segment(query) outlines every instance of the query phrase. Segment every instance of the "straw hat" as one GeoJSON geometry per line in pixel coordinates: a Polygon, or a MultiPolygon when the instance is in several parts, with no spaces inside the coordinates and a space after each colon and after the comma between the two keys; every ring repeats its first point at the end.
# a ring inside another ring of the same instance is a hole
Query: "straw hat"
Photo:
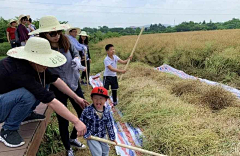
{"type": "Polygon", "coordinates": [[[17,20],[11,19],[9,23],[10,26],[12,24],[10,23],[16,22],[17,24],[17,20]]]}
{"type": "Polygon", "coordinates": [[[27,17],[29,20],[30,16],[31,15],[25,15],[21,14],[18,19],[18,23],[21,23],[21,19],[24,17],[27,17]]]}
{"type": "Polygon", "coordinates": [[[67,29],[65,34],[68,35],[69,35],[69,32],[74,29],[78,30],[77,31],[77,33],[78,35],[81,31],[81,29],[77,27],[71,27],[69,24],[70,27],[71,28],[67,29]]]}
{"type": "Polygon", "coordinates": [[[88,34],[84,31],[80,31],[82,32],[78,35],[90,37],[91,36],[87,35],[88,34]]]}
{"type": "Polygon", "coordinates": [[[38,33],[48,32],[61,30],[65,30],[69,28],[69,25],[67,24],[60,24],[56,17],[52,16],[45,16],[41,18],[40,17],[39,24],[39,29],[36,30],[31,32],[30,34],[29,32],[29,35],[40,34],[38,33]]]}
{"type": "Polygon", "coordinates": [[[27,42],[25,46],[19,47],[14,48],[9,50],[7,53],[8,56],[20,59],[29,60],[27,61],[33,62],[40,65],[48,67],[57,67],[62,65],[66,63],[66,57],[59,52],[52,50],[50,44],[46,39],[38,37],[31,37],[27,42]]]}

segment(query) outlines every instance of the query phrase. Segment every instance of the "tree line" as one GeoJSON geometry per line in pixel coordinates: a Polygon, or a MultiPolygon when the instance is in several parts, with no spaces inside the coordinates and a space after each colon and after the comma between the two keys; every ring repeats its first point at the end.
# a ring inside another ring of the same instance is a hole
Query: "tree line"
{"type": "MultiPolygon", "coordinates": [[[[239,29],[240,27],[240,19],[234,18],[230,20],[225,22],[217,22],[215,23],[210,20],[209,22],[204,21],[202,22],[195,22],[191,21],[187,22],[182,22],[181,24],[174,26],[166,26],[160,23],[158,24],[152,24],[148,27],[145,28],[144,34],[161,33],[183,32],[190,31],[201,31],[212,30],[233,29],[239,29]]],[[[107,26],[100,26],[97,28],[84,27],[82,30],[86,31],[91,36],[90,39],[91,42],[96,43],[106,38],[117,37],[127,35],[136,35],[140,33],[141,28],[137,27],[133,28],[132,27],[122,28],[110,28],[107,26]]],[[[6,34],[6,30],[8,26],[9,20],[3,19],[5,18],[0,17],[0,43],[5,42],[7,42],[6,34]]],[[[33,24],[38,28],[39,24],[39,20],[33,20],[33,24]]],[[[64,21],[60,23],[66,23],[68,22],[64,21]]]]}

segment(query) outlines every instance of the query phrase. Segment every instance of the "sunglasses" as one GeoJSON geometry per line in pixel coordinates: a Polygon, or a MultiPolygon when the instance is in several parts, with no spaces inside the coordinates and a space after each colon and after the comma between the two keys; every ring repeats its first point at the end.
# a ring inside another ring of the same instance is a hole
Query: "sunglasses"
{"type": "Polygon", "coordinates": [[[48,35],[49,33],[49,36],[53,37],[57,37],[55,36],[62,34],[62,30],[58,30],[60,31],[55,31],[47,33],[48,35]]]}

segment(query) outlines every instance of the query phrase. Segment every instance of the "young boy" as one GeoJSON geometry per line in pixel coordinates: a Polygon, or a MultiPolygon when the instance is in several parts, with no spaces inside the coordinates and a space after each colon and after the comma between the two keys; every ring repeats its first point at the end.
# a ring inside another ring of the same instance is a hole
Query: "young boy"
{"type": "Polygon", "coordinates": [[[116,142],[115,139],[115,133],[114,133],[112,117],[110,115],[110,110],[107,109],[104,105],[108,98],[109,98],[108,93],[108,91],[103,87],[96,87],[92,90],[91,94],[91,98],[93,102],[93,104],[84,109],[81,116],[80,120],[84,123],[85,123],[87,128],[87,133],[83,136],[87,139],[87,143],[91,152],[92,156],[108,156],[109,151],[109,147],[107,143],[105,143],[93,140],[90,140],[90,136],[96,136],[102,138],[106,138],[106,134],[108,131],[109,139],[112,141],[116,142]]]}
{"type": "Polygon", "coordinates": [[[116,55],[114,55],[115,51],[114,46],[111,44],[109,44],[105,46],[105,49],[107,53],[107,57],[104,60],[105,69],[104,74],[103,81],[104,89],[105,87],[108,91],[109,89],[109,85],[111,85],[113,101],[114,106],[118,105],[117,104],[117,89],[119,88],[118,85],[117,76],[117,72],[119,73],[123,73],[123,75],[126,71],[127,70],[123,70],[117,69],[117,64],[118,62],[122,64],[125,64],[129,61],[127,60],[132,58],[130,57],[126,60],[122,60],[116,55]]]}

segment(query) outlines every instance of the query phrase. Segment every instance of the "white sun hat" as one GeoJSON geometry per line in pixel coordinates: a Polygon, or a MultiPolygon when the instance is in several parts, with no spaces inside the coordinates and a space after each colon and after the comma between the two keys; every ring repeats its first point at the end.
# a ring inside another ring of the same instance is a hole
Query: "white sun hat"
{"type": "Polygon", "coordinates": [[[52,16],[45,16],[41,18],[40,17],[39,24],[39,29],[36,30],[29,33],[29,35],[33,35],[45,32],[48,32],[61,30],[65,30],[69,28],[69,25],[67,24],[60,24],[56,17],[52,16]]]}
{"type": "Polygon", "coordinates": [[[27,17],[28,20],[30,17],[30,15],[25,15],[21,14],[18,19],[18,23],[20,24],[21,23],[21,19],[24,17],[27,17]]]}
{"type": "Polygon", "coordinates": [[[62,65],[66,63],[66,61],[67,61],[65,56],[59,52],[51,49],[50,43],[46,39],[38,37],[31,37],[27,42],[25,46],[19,47],[14,48],[9,50],[7,53],[8,56],[15,58],[27,60],[43,66],[50,67],[57,67],[62,65]]]}
{"type": "Polygon", "coordinates": [[[81,31],[81,29],[77,27],[73,27],[69,25],[69,28],[67,29],[65,33],[66,35],[70,35],[69,32],[74,29],[78,30],[77,31],[77,33],[78,35],[81,31]]]}
{"type": "Polygon", "coordinates": [[[83,36],[84,36],[91,37],[88,35],[87,34],[85,31],[80,31],[82,32],[78,35],[83,36]]]}
{"type": "Polygon", "coordinates": [[[17,20],[13,19],[11,19],[9,23],[9,25],[14,22],[18,23],[17,22],[17,20]]]}

